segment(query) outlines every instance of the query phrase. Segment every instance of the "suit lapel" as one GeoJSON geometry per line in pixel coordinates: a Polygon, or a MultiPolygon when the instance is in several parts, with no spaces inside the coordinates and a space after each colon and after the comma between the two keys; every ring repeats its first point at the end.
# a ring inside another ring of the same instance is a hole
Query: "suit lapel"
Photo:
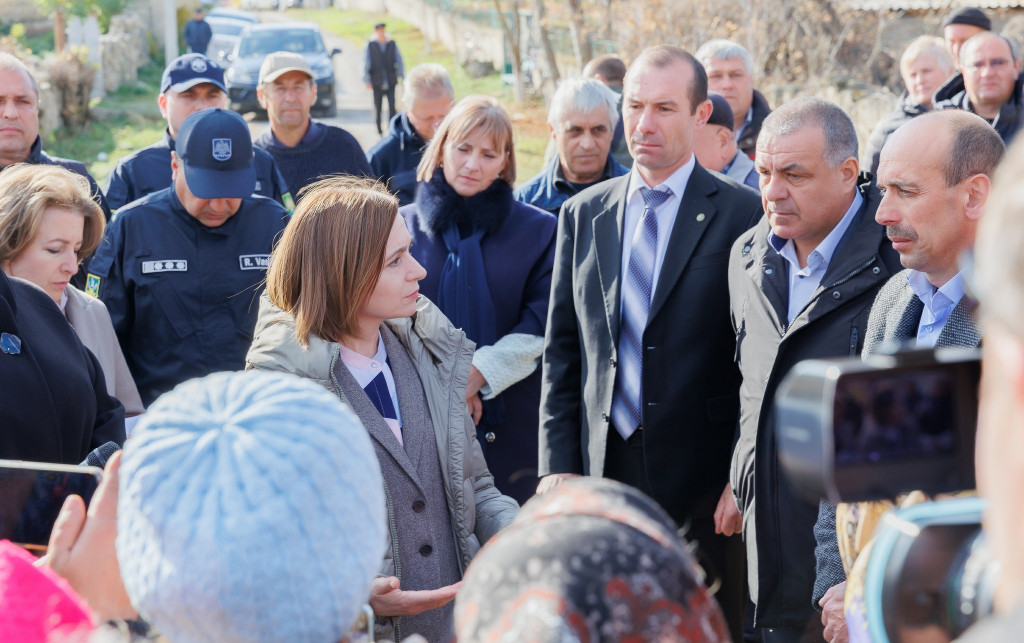
{"type": "Polygon", "coordinates": [[[619,185],[606,194],[606,198],[600,205],[600,210],[593,218],[592,222],[594,243],[596,251],[599,278],[604,300],[605,313],[611,337],[618,338],[620,290],[621,286],[622,234],[624,215],[629,178],[628,174],[619,179],[619,185]]]}
{"type": "Polygon", "coordinates": [[[902,291],[903,295],[898,307],[902,312],[891,337],[888,341],[893,341],[901,346],[908,342],[916,340],[917,334],[924,308],[923,303],[908,283],[902,291]]]}
{"type": "Polygon", "coordinates": [[[359,418],[371,438],[378,442],[397,464],[403,469],[410,479],[419,487],[420,485],[416,469],[408,454],[384,420],[365,392],[358,384],[343,362],[339,357],[335,367],[335,376],[339,382],[350,406],[359,418]]]}
{"type": "Polygon", "coordinates": [[[718,209],[708,197],[715,192],[716,188],[708,173],[699,164],[695,164],[692,173],[684,191],[683,197],[672,228],[658,280],[653,294],[648,317],[648,324],[657,314],[668,298],[704,233],[712,223],[718,209]]]}

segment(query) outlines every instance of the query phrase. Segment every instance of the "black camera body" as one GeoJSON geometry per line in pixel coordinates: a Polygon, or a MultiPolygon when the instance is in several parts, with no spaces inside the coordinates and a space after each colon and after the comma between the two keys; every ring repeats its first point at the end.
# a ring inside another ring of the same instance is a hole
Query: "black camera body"
{"type": "MultiPolygon", "coordinates": [[[[826,499],[832,503],[895,499],[901,494],[916,490],[932,495],[975,489],[974,447],[977,421],[980,350],[963,348],[942,348],[844,359],[810,360],[797,364],[781,383],[776,399],[778,449],[781,464],[793,487],[810,500],[826,499]]],[[[846,606],[847,627],[852,641],[950,641],[990,611],[998,568],[991,562],[981,529],[982,499],[957,498],[925,503],[887,513],[876,530],[870,552],[862,552],[848,580],[846,606]]]]}
{"type": "Polygon", "coordinates": [[[892,498],[915,489],[930,494],[974,489],[974,438],[976,434],[980,353],[977,349],[945,348],[892,354],[875,354],[863,360],[852,358],[803,361],[795,366],[781,383],[776,399],[779,458],[794,487],[816,502],[820,497],[835,503],[892,498]]]}

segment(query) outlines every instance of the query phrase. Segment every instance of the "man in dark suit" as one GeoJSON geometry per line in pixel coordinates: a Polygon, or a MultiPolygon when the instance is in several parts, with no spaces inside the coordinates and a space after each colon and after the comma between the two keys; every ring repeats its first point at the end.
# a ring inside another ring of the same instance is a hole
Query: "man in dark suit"
{"type": "Polygon", "coordinates": [[[630,68],[625,78],[623,111],[626,135],[635,163],[630,173],[595,185],[566,201],[560,217],[550,310],[543,360],[540,447],[541,494],[571,475],[605,476],[635,486],[654,498],[678,524],[690,524],[689,536],[697,541],[726,582],[718,596],[736,637],[742,620],[743,584],[730,581],[743,561],[735,538],[724,538],[739,530],[738,515],[714,516],[723,492],[737,417],[739,374],[733,360],[735,337],[730,326],[725,282],[730,244],[762,215],[756,192],[701,168],[692,153],[695,130],[705,125],[711,111],[704,68],[688,53],[676,47],[658,46],[645,50],[630,68]]]}
{"type": "MultiPolygon", "coordinates": [[[[899,127],[887,140],[881,152],[878,185],[885,192],[874,219],[884,225],[905,270],[891,277],[875,298],[867,325],[863,355],[875,352],[884,345],[917,347],[979,346],[981,337],[972,313],[973,303],[965,294],[958,256],[973,245],[977,226],[990,190],[990,177],[1006,150],[998,133],[981,118],[965,111],[947,110],[925,114],[899,127]]],[[[827,639],[831,633],[840,637],[845,629],[844,605],[846,572],[837,542],[836,507],[822,500],[815,529],[817,568],[813,600],[821,605],[827,639]]]]}

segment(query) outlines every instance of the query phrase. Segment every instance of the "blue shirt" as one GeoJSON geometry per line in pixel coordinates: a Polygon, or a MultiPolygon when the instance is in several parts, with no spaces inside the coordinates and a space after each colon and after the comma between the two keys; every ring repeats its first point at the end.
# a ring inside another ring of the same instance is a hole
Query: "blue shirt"
{"type": "Polygon", "coordinates": [[[773,249],[786,260],[789,280],[788,319],[789,324],[807,306],[826,271],[837,246],[865,201],[858,190],[851,205],[839,222],[809,255],[805,268],[799,265],[794,243],[792,239],[783,239],[770,232],[768,240],[773,249]]]}
{"type": "Polygon", "coordinates": [[[574,184],[566,180],[561,167],[560,159],[556,156],[544,171],[532,178],[514,191],[514,199],[548,211],[555,215],[559,214],[562,204],[571,197],[586,188],[611,178],[625,175],[630,171],[618,162],[609,154],[607,161],[601,176],[597,181],[587,184],[574,184]]]}
{"type": "Polygon", "coordinates": [[[924,305],[920,321],[918,326],[916,347],[921,348],[933,348],[947,321],[952,311],[964,295],[964,287],[962,274],[958,273],[940,288],[936,288],[928,279],[926,274],[912,269],[907,276],[908,281],[911,288],[924,305]]]}
{"type": "Polygon", "coordinates": [[[254,330],[259,299],[274,242],[287,223],[287,213],[279,203],[263,197],[242,198],[239,210],[219,227],[207,227],[189,214],[171,187],[143,198],[117,212],[89,266],[85,291],[99,297],[106,306],[125,357],[144,403],[148,406],[157,397],[185,380],[224,370],[242,370],[254,330]]]}

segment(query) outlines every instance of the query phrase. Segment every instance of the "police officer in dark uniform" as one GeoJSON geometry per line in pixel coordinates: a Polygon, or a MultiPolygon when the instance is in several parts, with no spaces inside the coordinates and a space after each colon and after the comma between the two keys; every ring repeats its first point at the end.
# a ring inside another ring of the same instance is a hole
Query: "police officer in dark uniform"
{"type": "MultiPolygon", "coordinates": [[[[110,207],[116,210],[142,197],[171,186],[171,152],[175,150],[175,139],[183,121],[191,114],[210,107],[227,108],[228,99],[224,83],[224,71],[219,65],[202,54],[192,53],[177,58],[164,70],[158,102],[161,113],[169,123],[162,140],[122,158],[109,177],[104,191],[110,207]]],[[[255,159],[256,182],[254,194],[271,198],[282,204],[290,214],[294,209],[294,202],[285,181],[272,156],[261,149],[257,149],[255,159]]]]}
{"type": "Polygon", "coordinates": [[[118,212],[91,264],[85,290],[104,301],[143,401],[148,406],[156,397],[183,381],[218,371],[243,369],[256,320],[257,304],[274,242],[286,225],[288,213],[276,201],[252,194],[256,178],[251,137],[245,121],[237,113],[211,107],[187,117],[178,132],[176,149],[172,154],[173,186],[144,197],[118,212]]]}

